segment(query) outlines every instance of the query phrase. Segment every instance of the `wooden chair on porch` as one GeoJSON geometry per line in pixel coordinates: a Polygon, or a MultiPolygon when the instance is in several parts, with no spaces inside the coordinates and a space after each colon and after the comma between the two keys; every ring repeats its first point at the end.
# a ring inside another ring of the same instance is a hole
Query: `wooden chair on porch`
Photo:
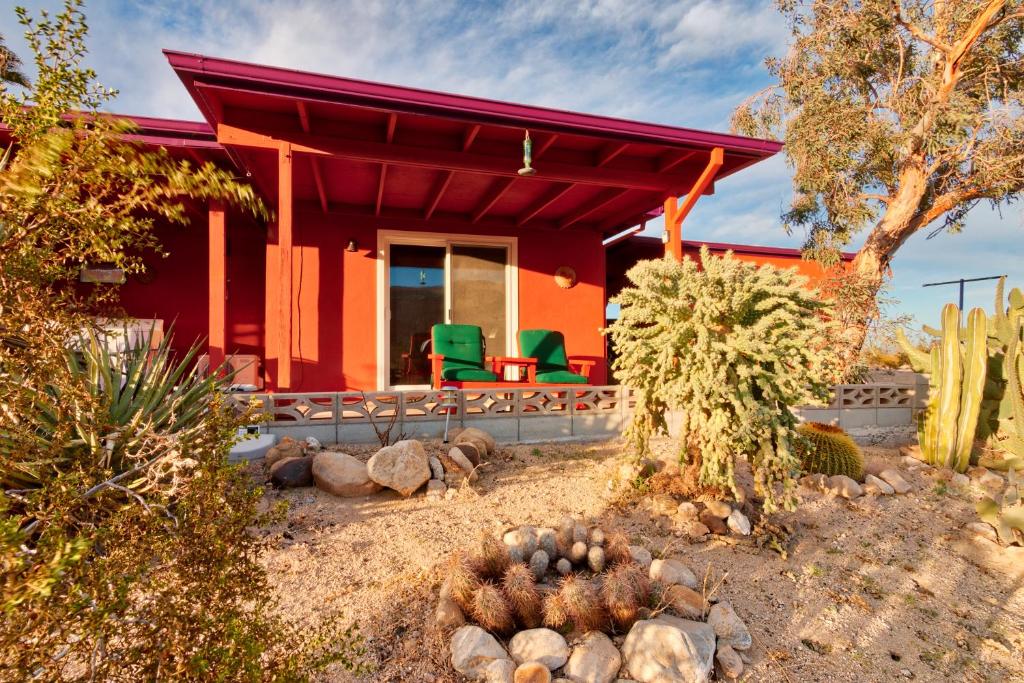
{"type": "Polygon", "coordinates": [[[530,381],[537,384],[562,385],[588,383],[591,369],[597,362],[593,360],[567,356],[564,336],[561,332],[542,329],[520,330],[518,334],[519,350],[523,355],[535,360],[535,374],[530,381]]]}
{"type": "Polygon", "coordinates": [[[504,381],[505,367],[517,367],[520,378],[525,368],[527,383],[533,383],[536,366],[535,360],[531,358],[501,357],[486,356],[483,333],[479,326],[459,324],[435,324],[431,329],[432,352],[428,357],[431,362],[432,385],[436,390],[446,385],[460,388],[479,387],[523,386],[523,381],[504,381]]]}

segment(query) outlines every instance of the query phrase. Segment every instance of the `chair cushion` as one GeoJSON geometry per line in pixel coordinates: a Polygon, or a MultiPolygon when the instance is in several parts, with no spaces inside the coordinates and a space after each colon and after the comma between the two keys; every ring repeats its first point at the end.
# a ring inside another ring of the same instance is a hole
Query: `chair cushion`
{"type": "Polygon", "coordinates": [[[444,367],[441,373],[443,380],[454,381],[481,381],[488,382],[497,381],[498,377],[495,373],[482,369],[462,367],[444,367]]]}
{"type": "Polygon", "coordinates": [[[580,375],[567,370],[551,370],[537,373],[536,378],[538,383],[562,384],[587,384],[587,379],[580,375]]]}
{"type": "Polygon", "coordinates": [[[564,335],[560,332],[549,330],[539,329],[535,330],[520,330],[519,335],[519,349],[521,357],[536,358],[538,372],[560,370],[569,371],[568,360],[565,348],[564,335]]]}
{"type": "MultiPolygon", "coordinates": [[[[431,330],[432,346],[432,352],[444,356],[443,367],[445,371],[452,368],[468,368],[484,371],[484,346],[482,332],[480,326],[456,324],[434,324],[431,330]]],[[[456,379],[448,376],[443,371],[442,375],[447,379],[456,379]]]]}

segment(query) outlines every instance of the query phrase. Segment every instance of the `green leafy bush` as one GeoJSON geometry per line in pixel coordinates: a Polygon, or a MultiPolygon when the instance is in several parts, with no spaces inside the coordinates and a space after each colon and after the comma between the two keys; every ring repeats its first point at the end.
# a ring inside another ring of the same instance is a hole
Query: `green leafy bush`
{"type": "Polygon", "coordinates": [[[728,254],[718,258],[703,247],[699,263],[689,259],[678,262],[668,259],[641,262],[627,273],[631,285],[615,299],[621,310],[619,319],[609,328],[618,356],[613,366],[618,381],[639,391],[637,407],[626,435],[641,457],[647,453],[649,440],[657,431],[667,433],[666,412],[679,411],[681,422],[681,459],[700,463],[701,483],[734,488],[734,458],[748,457],[755,475],[755,486],[769,510],[780,502],[793,506],[793,480],[800,470],[800,462],[792,446],[797,422],[789,407],[826,399],[835,371],[835,357],[828,349],[826,307],[796,272],[742,262],[728,254]]]}

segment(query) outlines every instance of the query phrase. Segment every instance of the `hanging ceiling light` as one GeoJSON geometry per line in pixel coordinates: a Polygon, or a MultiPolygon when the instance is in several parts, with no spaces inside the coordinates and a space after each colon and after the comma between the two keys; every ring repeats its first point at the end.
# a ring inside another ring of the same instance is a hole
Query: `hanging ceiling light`
{"type": "Polygon", "coordinates": [[[536,174],[536,170],[531,166],[532,156],[532,144],[528,130],[526,130],[523,145],[523,160],[524,166],[517,171],[520,176],[532,176],[536,174]]]}

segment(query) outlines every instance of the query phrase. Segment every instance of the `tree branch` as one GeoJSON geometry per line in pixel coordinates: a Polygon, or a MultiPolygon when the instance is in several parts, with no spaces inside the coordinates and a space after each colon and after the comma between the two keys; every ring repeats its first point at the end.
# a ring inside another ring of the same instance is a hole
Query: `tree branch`
{"type": "Polygon", "coordinates": [[[947,55],[953,50],[953,46],[948,45],[944,43],[937,38],[926,33],[918,26],[904,19],[897,3],[894,3],[893,12],[893,17],[895,21],[903,27],[915,38],[930,45],[937,50],[947,55]]]}

